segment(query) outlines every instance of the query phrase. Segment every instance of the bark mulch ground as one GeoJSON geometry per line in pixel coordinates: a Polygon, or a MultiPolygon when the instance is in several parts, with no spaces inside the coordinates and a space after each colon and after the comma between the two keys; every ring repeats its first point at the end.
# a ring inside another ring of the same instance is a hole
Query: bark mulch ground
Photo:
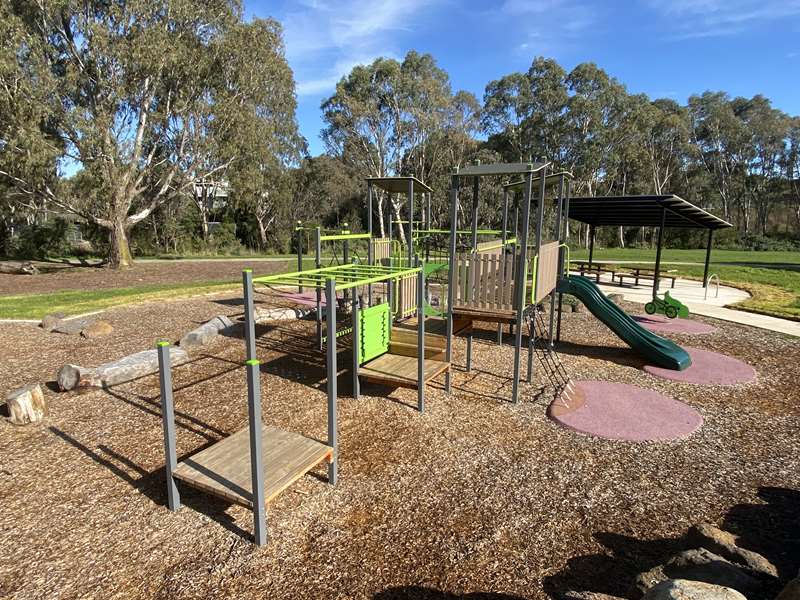
{"type": "MultiPolygon", "coordinates": [[[[289,261],[256,261],[244,259],[219,259],[217,260],[183,260],[151,262],[138,261],[133,269],[118,271],[102,266],[72,266],[55,263],[41,263],[39,268],[50,271],[40,275],[30,276],[0,273],[0,295],[15,295],[37,293],[45,293],[70,290],[124,288],[156,284],[185,283],[212,281],[240,281],[242,268],[252,268],[256,274],[264,274],[285,271],[289,261]]],[[[295,266],[293,261],[290,266],[295,266]]]]}
{"type": "MultiPolygon", "coordinates": [[[[694,522],[713,521],[741,534],[746,544],[774,560],[786,579],[795,573],[800,482],[800,413],[797,381],[800,346],[795,339],[718,321],[713,335],[675,337],[676,341],[740,357],[758,370],[756,382],[734,387],[698,386],[659,379],[642,371],[639,359],[589,314],[566,313],[561,357],[574,378],[632,383],[686,402],[702,413],[705,425],[688,439],[664,443],[632,443],[590,438],[559,427],[544,416],[551,392],[537,384],[522,386],[524,402],[509,405],[512,347],[496,345],[493,327],[478,332],[472,374],[463,372],[464,340],[455,345],[454,395],[447,397],[439,384],[429,389],[426,414],[415,412],[416,391],[365,386],[360,401],[350,399],[346,353],[341,356],[339,416],[340,482],[336,489],[326,484],[323,467],[282,494],[268,509],[269,546],[257,550],[250,542],[252,513],[182,486],[183,508],[176,514],[166,509],[162,438],[157,377],[153,376],[106,391],[62,393],[46,390],[52,413],[41,426],[21,427],[0,423],[0,598],[431,598],[451,600],[467,593],[497,593],[493,598],[547,598],[575,588],[631,596],[632,577],[668,556],[679,545],[675,540],[694,522]]],[[[52,382],[58,366],[68,361],[90,366],[153,346],[157,338],[177,339],[196,324],[220,313],[234,315],[242,309],[236,297],[217,297],[115,308],[104,315],[116,328],[111,338],[89,340],[47,333],[32,325],[0,324],[1,393],[33,381],[52,382]]],[[[242,339],[222,337],[174,372],[180,458],[240,429],[247,423],[242,339]]],[[[258,354],[262,361],[263,409],[265,422],[325,439],[324,358],[312,348],[313,323],[295,322],[259,327],[258,354]]]]}

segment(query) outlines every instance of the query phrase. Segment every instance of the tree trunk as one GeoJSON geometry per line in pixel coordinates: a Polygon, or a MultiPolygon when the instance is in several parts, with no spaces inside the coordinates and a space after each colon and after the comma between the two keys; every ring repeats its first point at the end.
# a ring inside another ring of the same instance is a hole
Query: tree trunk
{"type": "Polygon", "coordinates": [[[117,269],[125,269],[133,266],[133,260],[130,248],[128,237],[129,232],[125,222],[125,216],[114,219],[109,235],[109,241],[110,245],[109,252],[109,260],[111,267],[117,269]]]}

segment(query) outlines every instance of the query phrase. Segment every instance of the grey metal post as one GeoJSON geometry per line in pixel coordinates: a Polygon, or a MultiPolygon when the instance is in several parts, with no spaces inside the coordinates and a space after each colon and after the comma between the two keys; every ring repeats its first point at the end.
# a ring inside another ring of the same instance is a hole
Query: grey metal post
{"type": "Polygon", "coordinates": [[[164,439],[166,481],[167,485],[168,507],[173,511],[177,511],[180,507],[180,495],[173,474],[177,467],[177,458],[175,425],[174,406],[169,348],[169,342],[162,341],[157,344],[159,366],[162,412],[162,420],[164,439]]]}
{"type": "MultiPolygon", "coordinates": [[[[372,183],[368,181],[368,197],[367,201],[368,207],[368,231],[369,235],[368,246],[368,264],[373,266],[374,262],[373,233],[373,196],[372,183]]],[[[367,303],[368,306],[372,306],[372,292],[373,288],[372,284],[368,284],[367,291],[368,298],[367,303]]]]}
{"type": "Polygon", "coordinates": [[[253,290],[252,281],[253,277],[251,269],[243,269],[243,292],[245,325],[246,355],[246,359],[256,359],[255,325],[253,290]]]}
{"type": "MultiPolygon", "coordinates": [[[[558,271],[556,279],[558,285],[563,273],[564,253],[564,249],[560,247],[561,241],[561,226],[563,206],[563,199],[565,178],[563,174],[559,177],[559,185],[557,203],[555,230],[556,239],[559,244],[558,253],[558,271]]],[[[558,297],[560,305],[561,299],[561,294],[553,290],[550,294],[549,328],[548,332],[549,340],[549,348],[551,351],[554,347],[554,339],[555,311],[556,298],[558,297]]]]}
{"type": "MultiPolygon", "coordinates": [[[[563,204],[564,204],[563,231],[563,236],[561,230],[559,233],[560,239],[566,243],[568,238],[569,228],[569,211],[571,182],[568,178],[565,183],[565,194],[563,204]]],[[[561,342],[561,330],[563,307],[563,295],[560,291],[558,297],[559,302],[557,328],[556,341],[561,342]]],[[[569,277],[569,273],[570,265],[567,263],[565,272],[567,277],[569,277]]]]}
{"type": "MultiPolygon", "coordinates": [[[[387,203],[388,211],[388,237],[391,241],[393,238],[393,234],[392,195],[391,193],[387,192],[388,204],[387,203]]],[[[389,265],[393,267],[393,259],[391,250],[392,246],[390,240],[389,247],[389,265]]]]}
{"type": "Polygon", "coordinates": [[[390,323],[394,322],[395,316],[394,312],[394,308],[395,280],[391,279],[387,281],[387,301],[389,305],[390,323]]]}
{"type": "MultiPolygon", "coordinates": [[[[546,167],[542,169],[540,177],[539,195],[537,209],[536,238],[536,257],[540,256],[544,215],[544,207],[546,192],[546,167]]],[[[538,278],[537,273],[534,273],[533,293],[534,315],[529,332],[528,349],[528,362],[527,381],[530,383],[533,377],[533,358],[536,334],[535,327],[535,314],[538,304],[538,278]]]]}
{"type": "Polygon", "coordinates": [[[425,281],[424,270],[418,260],[418,265],[421,269],[417,278],[417,289],[418,334],[417,346],[418,358],[418,410],[424,413],[425,397],[425,383],[424,374],[425,352],[425,317],[424,302],[422,301],[425,288],[425,281]]]}
{"type": "MultiPolygon", "coordinates": [[[[296,243],[297,247],[297,270],[302,272],[303,268],[303,260],[302,235],[304,230],[302,228],[302,222],[298,220],[296,229],[297,239],[296,243]]],[[[298,292],[303,294],[303,287],[301,283],[298,287],[298,292]]]]}
{"type": "Polygon", "coordinates": [[[520,364],[523,328],[522,323],[525,306],[526,283],[527,277],[527,259],[529,228],[529,221],[533,174],[529,172],[526,174],[523,198],[523,208],[520,250],[516,267],[516,284],[515,295],[516,319],[514,369],[512,393],[512,402],[516,404],[518,400],[520,372],[520,364]]]}
{"type": "MultiPolygon", "coordinates": [[[[509,196],[509,192],[507,188],[504,188],[503,193],[503,206],[502,229],[501,239],[503,244],[501,254],[502,261],[501,268],[501,272],[502,280],[505,281],[506,273],[506,263],[505,259],[506,255],[506,243],[508,238],[507,233],[509,196]]],[[[503,324],[498,322],[497,331],[498,340],[497,341],[499,345],[502,345],[503,337],[503,324]]]]}
{"type": "Polygon", "coordinates": [[[254,532],[255,542],[259,547],[267,542],[266,513],[262,443],[261,394],[260,385],[260,362],[256,359],[246,360],[248,391],[248,409],[252,495],[254,519],[254,532]]]}
{"type": "Polygon", "coordinates": [[[359,359],[360,341],[359,300],[357,287],[353,290],[352,305],[352,323],[353,373],[353,397],[357,400],[360,394],[359,377],[359,359]]]}
{"type": "Polygon", "coordinates": [[[593,261],[593,257],[595,237],[596,232],[595,225],[591,224],[593,225],[589,225],[589,238],[590,236],[589,245],[589,268],[591,268],[593,261]]]}
{"type": "Polygon", "coordinates": [[[409,178],[408,185],[408,241],[407,239],[408,247],[408,268],[411,268],[414,263],[413,234],[414,204],[414,180],[409,178]]]}
{"type": "MultiPolygon", "coordinates": [[[[316,327],[318,346],[321,351],[323,347],[322,336],[322,320],[321,291],[319,286],[316,286],[315,290],[316,294],[316,327]]],[[[317,269],[321,268],[321,228],[317,227],[315,231],[315,266],[317,269]]]]}
{"type": "MultiPolygon", "coordinates": [[[[345,239],[343,242],[343,255],[342,264],[350,264],[349,245],[349,240],[345,239]]],[[[346,303],[349,299],[349,290],[345,289],[343,292],[343,301],[346,303]]],[[[348,223],[343,223],[343,230],[348,232],[350,232],[349,225],[348,223]]]]}
{"type": "Polygon", "coordinates": [[[708,285],[708,281],[710,265],[710,261],[712,246],[712,242],[713,230],[709,228],[705,259],[703,281],[703,286],[705,289],[708,285]]]}
{"type": "Polygon", "coordinates": [[[658,294],[659,286],[660,272],[663,237],[663,232],[665,227],[666,217],[666,208],[662,207],[661,223],[658,230],[657,247],[654,272],[653,295],[654,300],[658,294]]]}
{"type": "Polygon", "coordinates": [[[453,323],[454,281],[456,258],[457,216],[458,188],[459,182],[457,172],[451,177],[450,204],[450,241],[448,275],[447,306],[446,339],[446,361],[450,366],[446,372],[445,377],[445,390],[448,395],[451,391],[452,349],[453,323]]]}
{"type": "Polygon", "coordinates": [[[327,312],[327,351],[326,356],[327,370],[328,418],[328,445],[333,448],[333,460],[328,466],[328,478],[330,484],[336,485],[337,481],[338,452],[337,443],[337,374],[336,311],[331,307],[335,307],[336,297],[335,283],[334,279],[327,279],[326,284],[326,301],[329,308],[327,312]]]}
{"type": "MultiPolygon", "coordinates": [[[[480,178],[476,176],[473,180],[473,196],[471,222],[471,254],[474,260],[477,253],[477,233],[479,205],[479,186],[480,178]]],[[[472,327],[467,334],[466,347],[466,371],[471,372],[472,355],[473,347],[473,339],[474,337],[472,327]]],[[[475,164],[481,164],[477,160],[475,164]]]]}
{"type": "Polygon", "coordinates": [[[431,192],[428,192],[426,196],[427,209],[426,212],[426,228],[431,230],[432,226],[432,205],[431,192]]]}

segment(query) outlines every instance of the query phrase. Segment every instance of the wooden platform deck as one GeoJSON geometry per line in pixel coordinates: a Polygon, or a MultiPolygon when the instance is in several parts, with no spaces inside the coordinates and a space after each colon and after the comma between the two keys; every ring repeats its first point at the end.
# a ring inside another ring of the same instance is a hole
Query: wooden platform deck
{"type": "Polygon", "coordinates": [[[454,306],[453,311],[454,317],[461,319],[477,320],[486,322],[509,323],[516,323],[516,311],[512,310],[498,309],[483,309],[474,307],[458,306],[454,306]]]}
{"type": "MultiPolygon", "coordinates": [[[[417,388],[418,358],[388,353],[380,356],[359,368],[359,377],[363,380],[398,387],[417,388]]],[[[426,383],[447,370],[450,364],[440,360],[424,359],[424,382],[426,383]]]]}
{"type": "MultiPolygon", "coordinates": [[[[237,504],[252,508],[252,490],[249,439],[249,430],[245,428],[180,462],[173,476],[192,486],[237,504]]],[[[268,503],[322,461],[333,459],[333,449],[325,444],[301,435],[270,426],[262,425],[262,455],[264,474],[265,498],[268,503]]]]}

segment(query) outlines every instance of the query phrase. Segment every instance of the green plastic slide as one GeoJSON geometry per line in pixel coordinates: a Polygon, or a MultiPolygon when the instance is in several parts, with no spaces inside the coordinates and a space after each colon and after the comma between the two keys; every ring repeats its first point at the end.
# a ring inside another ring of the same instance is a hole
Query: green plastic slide
{"type": "Polygon", "coordinates": [[[682,371],[691,365],[691,358],[685,350],[673,342],[657,335],[644,328],[614,303],[605,296],[595,283],[584,277],[578,276],[568,276],[559,282],[558,291],[573,295],[583,302],[592,314],[601,321],[634,350],[654,365],[665,368],[682,371]]]}

